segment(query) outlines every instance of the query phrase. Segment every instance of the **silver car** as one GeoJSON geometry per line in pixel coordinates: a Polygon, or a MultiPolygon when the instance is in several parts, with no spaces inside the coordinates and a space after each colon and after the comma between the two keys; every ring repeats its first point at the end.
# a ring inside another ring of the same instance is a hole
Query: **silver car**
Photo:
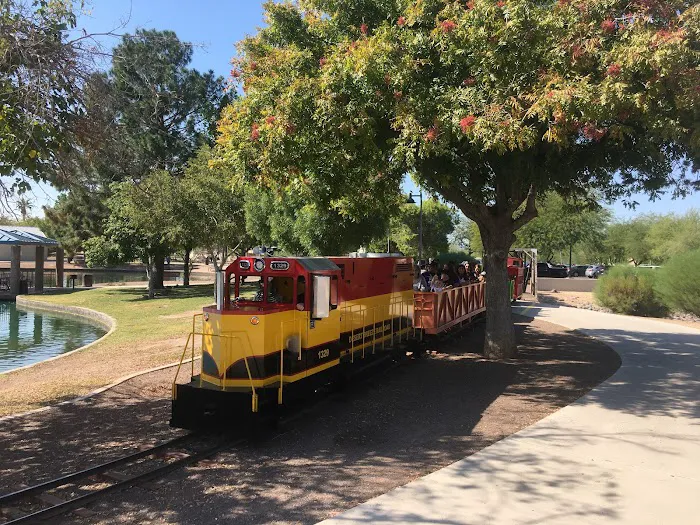
{"type": "Polygon", "coordinates": [[[589,278],[597,278],[605,272],[605,267],[601,265],[590,265],[585,271],[585,276],[589,278]]]}

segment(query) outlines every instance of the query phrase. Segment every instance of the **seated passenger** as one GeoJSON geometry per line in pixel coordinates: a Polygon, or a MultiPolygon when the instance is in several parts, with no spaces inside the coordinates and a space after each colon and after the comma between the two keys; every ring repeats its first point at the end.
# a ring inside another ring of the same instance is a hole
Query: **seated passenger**
{"type": "Polygon", "coordinates": [[[420,271],[419,273],[417,282],[414,282],[414,290],[421,292],[427,292],[431,291],[431,284],[432,274],[426,267],[425,261],[419,261],[419,267],[420,271]]]}
{"type": "Polygon", "coordinates": [[[436,274],[432,277],[431,282],[430,291],[435,292],[439,292],[443,290],[444,288],[444,283],[441,278],[439,274],[436,274]]]}
{"type": "Polygon", "coordinates": [[[464,265],[461,264],[457,266],[457,274],[458,284],[459,286],[470,283],[469,282],[469,280],[468,276],[467,271],[464,265]]]}
{"type": "Polygon", "coordinates": [[[442,273],[441,278],[441,279],[443,283],[443,290],[446,289],[452,288],[454,280],[453,279],[448,273],[442,273]]]}

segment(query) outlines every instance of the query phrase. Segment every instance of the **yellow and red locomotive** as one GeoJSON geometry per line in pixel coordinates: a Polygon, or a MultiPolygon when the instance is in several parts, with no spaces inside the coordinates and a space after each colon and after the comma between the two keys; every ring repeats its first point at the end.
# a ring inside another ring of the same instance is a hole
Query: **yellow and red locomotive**
{"type": "MultiPolygon", "coordinates": [[[[191,380],[183,385],[174,381],[171,425],[186,428],[235,425],[243,415],[260,412],[284,404],[291,396],[344,377],[353,369],[373,360],[407,355],[401,343],[446,331],[471,320],[485,311],[485,283],[481,282],[435,292],[413,292],[413,259],[389,254],[364,254],[354,257],[242,257],[235,260],[217,279],[217,305],[203,308],[200,318],[201,329],[197,330],[195,321],[182,358],[190,347],[194,363],[195,338],[201,335],[201,373],[195,376],[193,363],[191,380]]],[[[510,258],[509,263],[514,301],[522,294],[524,285],[522,259],[510,258]]]]}
{"type": "Polygon", "coordinates": [[[410,257],[377,255],[365,257],[240,257],[228,266],[223,275],[224,281],[217,305],[204,308],[201,317],[201,332],[194,329],[190,335],[193,355],[195,336],[202,336],[201,373],[185,384],[174,384],[171,425],[190,429],[202,425],[221,425],[244,410],[249,413],[282,403],[296,392],[334,379],[362,361],[396,351],[396,342],[406,338],[408,331],[413,330],[413,266],[410,257]]]}

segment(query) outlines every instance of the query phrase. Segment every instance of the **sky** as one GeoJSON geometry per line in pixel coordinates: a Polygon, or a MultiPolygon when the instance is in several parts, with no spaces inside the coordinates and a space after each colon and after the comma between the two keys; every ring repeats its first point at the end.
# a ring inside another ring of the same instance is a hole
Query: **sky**
{"type": "MultiPolygon", "coordinates": [[[[235,43],[247,35],[255,33],[257,28],[263,25],[262,0],[89,0],[85,12],[79,17],[77,30],[92,33],[132,33],[139,28],[169,29],[175,31],[180,39],[195,44],[192,67],[201,70],[211,70],[226,78],[230,70],[230,59],[235,55],[235,43]]],[[[635,210],[628,209],[621,203],[615,203],[610,207],[618,219],[628,219],[642,213],[682,213],[692,208],[700,209],[700,192],[683,199],[674,200],[667,196],[651,203],[646,195],[639,195],[634,198],[639,204],[635,210]]],[[[57,192],[45,184],[36,187],[32,198],[36,201],[34,214],[42,215],[40,205],[53,203],[57,192]]],[[[106,37],[101,40],[106,48],[113,47],[119,40],[115,37],[106,37]]],[[[418,192],[415,185],[407,178],[404,184],[404,191],[418,192]]]]}

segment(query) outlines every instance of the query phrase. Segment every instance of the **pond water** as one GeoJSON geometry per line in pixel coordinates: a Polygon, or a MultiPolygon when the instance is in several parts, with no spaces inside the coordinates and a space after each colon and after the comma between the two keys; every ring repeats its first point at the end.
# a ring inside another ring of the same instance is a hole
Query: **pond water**
{"type": "Polygon", "coordinates": [[[14,302],[0,302],[0,373],[43,360],[78,348],[96,340],[106,333],[104,329],[72,317],[35,311],[18,309],[14,302]]]}

